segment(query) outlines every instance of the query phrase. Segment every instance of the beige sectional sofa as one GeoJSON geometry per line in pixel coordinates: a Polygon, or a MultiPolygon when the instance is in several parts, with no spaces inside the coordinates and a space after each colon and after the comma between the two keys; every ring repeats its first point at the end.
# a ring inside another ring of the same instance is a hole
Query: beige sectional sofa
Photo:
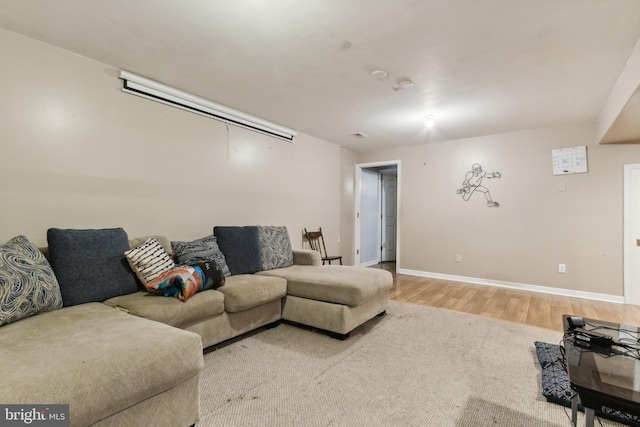
{"type": "MultiPolygon", "coordinates": [[[[307,250],[291,250],[291,265],[271,268],[253,273],[228,275],[222,287],[197,293],[185,301],[153,295],[145,291],[130,292],[97,302],[90,302],[49,310],[0,326],[0,359],[7,362],[0,365],[0,375],[11,386],[0,388],[0,402],[4,404],[70,404],[70,426],[129,426],[133,425],[190,426],[199,420],[199,373],[203,368],[203,349],[264,326],[275,326],[282,320],[324,330],[344,339],[356,327],[386,310],[389,290],[392,284],[391,274],[383,270],[342,266],[322,266],[319,253],[307,250]]],[[[167,238],[155,236],[168,253],[172,246],[167,238]]],[[[129,247],[135,247],[147,238],[129,240],[129,247]]]]}
{"type": "Polygon", "coordinates": [[[0,374],[3,384],[0,388],[0,403],[5,404],[69,404],[70,426],[191,426],[199,420],[199,373],[204,368],[200,336],[164,324],[129,315],[101,303],[94,302],[49,311],[0,327],[0,374]]]}

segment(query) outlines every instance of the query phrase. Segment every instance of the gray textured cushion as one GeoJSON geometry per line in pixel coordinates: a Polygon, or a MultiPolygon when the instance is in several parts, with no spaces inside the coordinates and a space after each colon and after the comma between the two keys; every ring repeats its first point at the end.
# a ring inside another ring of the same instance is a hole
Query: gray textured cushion
{"type": "Polygon", "coordinates": [[[293,253],[288,232],[286,226],[258,226],[260,248],[262,264],[262,270],[268,270],[278,268],[287,267],[293,265],[293,253]]]}
{"type": "Polygon", "coordinates": [[[259,240],[259,231],[257,226],[215,226],[214,233],[221,251],[224,255],[231,274],[231,275],[242,274],[251,274],[262,270],[262,265],[259,240]]]}
{"type": "Polygon", "coordinates": [[[40,250],[24,236],[19,236],[12,239],[5,245],[0,245],[0,326],[28,317],[41,312],[62,308],[62,299],[58,282],[49,263],[40,250]]]}
{"type": "Polygon", "coordinates": [[[124,252],[130,249],[127,234],[122,228],[91,230],[78,230],[53,228],[48,230],[47,234],[50,262],[59,282],[64,306],[71,306],[94,301],[99,302],[115,296],[136,292],[137,286],[134,275],[125,259],[124,252]]]}
{"type": "Polygon", "coordinates": [[[221,268],[225,276],[230,276],[231,274],[224,255],[218,245],[216,236],[211,235],[190,242],[172,241],[171,244],[173,251],[179,263],[185,262],[194,257],[213,259],[217,265],[221,268]]]}

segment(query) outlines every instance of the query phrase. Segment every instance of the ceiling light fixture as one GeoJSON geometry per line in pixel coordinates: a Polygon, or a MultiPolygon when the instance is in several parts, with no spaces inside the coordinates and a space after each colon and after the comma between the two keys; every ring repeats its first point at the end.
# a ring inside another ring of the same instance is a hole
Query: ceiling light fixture
{"type": "Polygon", "coordinates": [[[413,86],[414,86],[414,82],[411,80],[407,78],[403,79],[399,79],[397,83],[397,87],[392,88],[397,91],[409,88],[413,86]]]}
{"type": "Polygon", "coordinates": [[[425,122],[427,127],[430,128],[434,126],[435,122],[435,117],[432,115],[428,115],[426,116],[425,117],[425,122]]]}

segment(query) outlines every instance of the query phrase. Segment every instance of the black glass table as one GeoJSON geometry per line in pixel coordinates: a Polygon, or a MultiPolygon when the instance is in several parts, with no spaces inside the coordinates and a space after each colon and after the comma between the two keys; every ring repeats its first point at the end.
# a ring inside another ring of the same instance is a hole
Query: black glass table
{"type": "MultiPolygon", "coordinates": [[[[567,332],[564,342],[568,376],[571,387],[575,392],[572,401],[572,419],[574,427],[577,422],[577,411],[578,397],[585,410],[585,426],[592,427],[594,422],[594,412],[604,407],[618,410],[640,416],[640,346],[640,329],[635,326],[629,326],[585,318],[583,329],[588,332],[610,336],[613,340],[613,345],[600,346],[578,338],[575,333],[567,332]]],[[[568,315],[563,315],[564,330],[569,331],[568,315]]]]}

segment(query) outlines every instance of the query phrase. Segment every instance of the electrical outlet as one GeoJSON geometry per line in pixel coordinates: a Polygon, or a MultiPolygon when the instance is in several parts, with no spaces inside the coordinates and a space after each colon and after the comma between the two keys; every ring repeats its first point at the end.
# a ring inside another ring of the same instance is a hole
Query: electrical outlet
{"type": "Polygon", "coordinates": [[[559,265],[558,263],[558,272],[561,273],[566,273],[566,264],[564,264],[560,263],[559,265]]]}
{"type": "Polygon", "coordinates": [[[462,256],[460,254],[456,254],[455,257],[455,262],[459,263],[462,262],[462,256]]]}

